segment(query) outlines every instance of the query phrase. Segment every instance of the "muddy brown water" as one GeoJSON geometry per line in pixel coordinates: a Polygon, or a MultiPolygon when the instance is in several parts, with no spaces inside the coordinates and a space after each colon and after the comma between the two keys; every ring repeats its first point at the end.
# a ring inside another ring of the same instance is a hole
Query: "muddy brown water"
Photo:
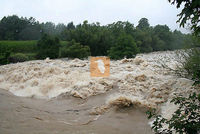
{"type": "Polygon", "coordinates": [[[152,134],[152,132],[145,114],[145,110],[140,109],[132,108],[119,109],[117,110],[113,108],[101,115],[90,115],[89,113],[93,107],[102,105],[106,101],[104,100],[109,93],[96,96],[93,96],[86,100],[81,99],[72,97],[67,95],[63,95],[49,100],[30,98],[26,98],[14,96],[10,92],[0,89],[0,134],[152,134]]]}

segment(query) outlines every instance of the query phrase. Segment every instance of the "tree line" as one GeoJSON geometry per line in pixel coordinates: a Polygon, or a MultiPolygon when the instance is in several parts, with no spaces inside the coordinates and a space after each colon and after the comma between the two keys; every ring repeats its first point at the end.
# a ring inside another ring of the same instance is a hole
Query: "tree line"
{"type": "MultiPolygon", "coordinates": [[[[127,21],[122,22],[122,21],[115,22],[111,24],[105,25],[101,25],[98,22],[89,24],[87,20],[80,24],[74,25],[72,21],[66,25],[62,23],[56,25],[51,22],[41,23],[37,21],[32,17],[28,18],[24,17],[19,17],[15,15],[4,17],[0,20],[0,40],[40,40],[45,34],[56,37],[60,40],[68,41],[75,45],[69,50],[65,47],[66,51],[73,53],[74,49],[78,49],[83,48],[93,56],[109,56],[114,59],[118,59],[126,57],[129,58],[134,57],[138,53],[145,53],[155,51],[160,51],[180,49],[187,47],[192,47],[199,46],[200,42],[198,38],[193,36],[190,34],[184,34],[177,30],[172,31],[167,25],[162,25],[150,26],[149,22],[147,18],[141,18],[139,21],[137,26],[127,21]],[[84,48],[87,47],[87,49],[84,48]]],[[[70,55],[68,54],[62,54],[65,55],[70,55]]]]}

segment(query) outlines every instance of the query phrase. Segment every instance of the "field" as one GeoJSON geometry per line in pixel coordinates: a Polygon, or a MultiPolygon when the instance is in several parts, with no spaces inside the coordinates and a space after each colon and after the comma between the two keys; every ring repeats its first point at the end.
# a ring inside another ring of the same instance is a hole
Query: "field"
{"type": "MultiPolygon", "coordinates": [[[[16,57],[16,53],[18,56],[20,52],[20,55],[24,55],[22,56],[27,58],[24,59],[31,60],[37,59],[35,57],[37,53],[37,40],[32,40],[28,41],[0,41],[0,59],[4,59],[7,51],[8,52],[9,52],[11,57],[16,57]]],[[[62,41],[60,42],[61,46],[65,46],[63,45],[67,44],[67,41],[62,41]]]]}

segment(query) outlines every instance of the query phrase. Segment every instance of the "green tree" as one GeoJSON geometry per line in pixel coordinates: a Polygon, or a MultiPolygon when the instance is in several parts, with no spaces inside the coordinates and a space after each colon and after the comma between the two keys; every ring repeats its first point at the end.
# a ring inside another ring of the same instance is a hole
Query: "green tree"
{"type": "Polygon", "coordinates": [[[74,39],[75,41],[80,43],[80,44],[89,46],[91,51],[91,55],[94,56],[100,56],[107,55],[107,51],[113,43],[113,39],[112,35],[108,29],[104,26],[100,26],[100,25],[97,21],[97,23],[88,24],[88,21],[84,21],[83,24],[78,24],[74,30],[73,28],[65,31],[68,42],[69,41],[74,39]]]}
{"type": "Polygon", "coordinates": [[[162,40],[164,43],[163,47],[165,47],[162,49],[167,50],[172,50],[173,46],[172,45],[173,38],[172,37],[172,33],[167,25],[156,25],[153,30],[153,34],[158,36],[160,40],[162,40]]]}
{"type": "Polygon", "coordinates": [[[56,35],[55,30],[56,32],[56,27],[54,23],[50,22],[45,22],[47,23],[42,23],[41,26],[43,31],[42,32],[52,36],[52,35],[56,35]]]}
{"type": "Polygon", "coordinates": [[[187,22],[187,21],[191,21],[190,22],[192,25],[191,29],[192,29],[197,36],[200,36],[200,1],[198,0],[167,0],[172,4],[176,4],[176,7],[179,8],[180,8],[182,4],[184,4],[184,8],[182,10],[180,14],[178,14],[179,18],[177,22],[180,22],[180,26],[184,27],[187,22]]]}
{"type": "Polygon", "coordinates": [[[70,43],[65,46],[61,48],[61,53],[60,57],[64,57],[75,58],[81,58],[79,59],[85,58],[89,56],[90,56],[90,48],[87,46],[83,46],[79,44],[81,43],[76,43],[75,40],[73,40],[69,42],[70,43]]]}
{"type": "Polygon", "coordinates": [[[22,30],[19,34],[19,40],[37,40],[41,38],[42,34],[40,31],[40,29],[36,28],[32,26],[33,27],[29,26],[31,27],[27,27],[22,30]]]}
{"type": "Polygon", "coordinates": [[[41,36],[41,32],[40,34],[41,27],[38,21],[37,21],[32,17],[31,16],[28,20],[26,17],[24,19],[23,17],[19,18],[18,16],[14,15],[11,16],[3,17],[0,22],[0,39],[3,40],[38,40],[41,36]]]}
{"type": "Polygon", "coordinates": [[[133,38],[132,37],[132,36],[125,34],[121,34],[118,38],[116,44],[117,45],[115,45],[109,50],[109,54],[110,58],[115,59],[120,59],[126,57],[126,58],[130,58],[135,57],[135,56],[139,51],[139,49],[138,49],[136,44],[133,38]]]}
{"type": "Polygon", "coordinates": [[[24,20],[19,18],[18,16],[14,15],[13,16],[3,17],[0,23],[0,30],[1,38],[4,40],[18,40],[18,36],[20,31],[24,28],[25,28],[28,23],[28,22],[24,20]]]}
{"type": "Polygon", "coordinates": [[[53,37],[46,34],[45,33],[39,41],[38,41],[37,45],[38,49],[37,58],[42,59],[44,59],[48,57],[54,59],[54,58],[58,58],[59,54],[60,41],[59,40],[57,37],[53,37]]]}
{"type": "Polygon", "coordinates": [[[70,30],[75,29],[75,27],[73,23],[74,22],[71,22],[67,24],[67,29],[70,30]]]}
{"type": "Polygon", "coordinates": [[[158,35],[153,34],[151,35],[152,39],[151,46],[153,50],[151,51],[163,51],[165,48],[165,42],[164,41],[160,39],[158,35]]]}
{"type": "Polygon", "coordinates": [[[148,52],[152,52],[153,49],[152,48],[151,43],[152,45],[152,41],[151,32],[148,30],[141,30],[137,28],[135,31],[134,36],[135,39],[137,43],[138,48],[139,46],[140,52],[144,53],[145,51],[145,53],[148,52]]]}
{"type": "Polygon", "coordinates": [[[138,23],[137,28],[141,30],[144,30],[149,28],[150,26],[150,25],[147,18],[141,18],[138,23]]]}

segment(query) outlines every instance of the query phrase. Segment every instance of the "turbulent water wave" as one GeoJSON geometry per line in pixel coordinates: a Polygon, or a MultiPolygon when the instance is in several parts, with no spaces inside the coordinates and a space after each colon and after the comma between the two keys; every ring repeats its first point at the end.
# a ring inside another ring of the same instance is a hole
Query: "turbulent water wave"
{"type": "Polygon", "coordinates": [[[169,99],[176,93],[188,94],[193,89],[192,85],[193,81],[184,78],[180,78],[174,75],[167,69],[163,67],[163,63],[174,70],[178,63],[176,57],[176,53],[172,51],[167,51],[165,52],[157,52],[146,54],[140,54],[135,57],[137,58],[129,59],[124,59],[110,62],[110,76],[105,78],[100,78],[90,77],[89,66],[89,60],[81,60],[77,59],[64,61],[65,60],[49,60],[51,59],[32,61],[21,63],[5,65],[0,67],[0,88],[8,90],[17,96],[42,98],[47,99],[56,97],[62,94],[67,94],[84,99],[88,98],[88,97],[104,93],[110,90],[116,90],[115,86],[118,88],[117,93],[110,95],[105,101],[105,105],[101,108],[97,109],[97,112],[101,113],[101,109],[105,110],[112,106],[123,106],[136,105],[142,107],[161,107],[163,115],[167,116],[168,118],[175,108],[176,107],[170,107],[169,99]]]}

